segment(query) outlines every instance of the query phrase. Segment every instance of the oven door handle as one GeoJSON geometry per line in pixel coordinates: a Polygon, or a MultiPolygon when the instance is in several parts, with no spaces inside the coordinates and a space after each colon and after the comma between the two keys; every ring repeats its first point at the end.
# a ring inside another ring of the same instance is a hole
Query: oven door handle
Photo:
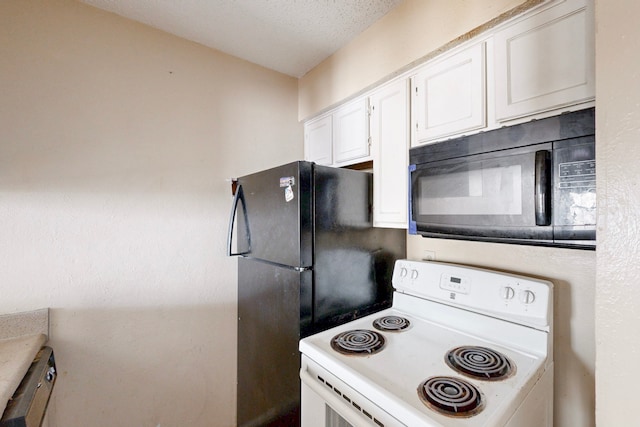
{"type": "MultiPolygon", "coordinates": [[[[379,425],[399,427],[408,427],[390,414],[385,413],[386,419],[381,421],[377,419],[375,414],[369,414],[366,409],[350,398],[346,401],[343,389],[339,395],[332,386],[322,384],[312,376],[304,365],[300,371],[300,379],[304,385],[308,387],[322,401],[341,416],[353,427],[370,427],[373,425],[379,425]]],[[[353,392],[350,397],[359,397],[358,393],[352,390],[347,390],[347,393],[353,392]]],[[[302,411],[304,420],[305,403],[306,399],[302,398],[302,411]]],[[[365,397],[361,403],[365,403],[365,397]]]]}
{"type": "Polygon", "coordinates": [[[536,226],[547,226],[551,224],[551,204],[550,153],[548,150],[535,151],[535,218],[536,226]]]}
{"type": "MultiPolygon", "coordinates": [[[[301,381],[320,397],[323,401],[335,411],[339,413],[348,423],[354,427],[371,427],[371,423],[365,420],[363,415],[357,414],[356,409],[351,407],[351,406],[334,392],[329,390],[324,386],[318,383],[318,381],[313,379],[309,373],[303,368],[300,373],[301,381]]],[[[302,409],[304,412],[304,405],[302,409]]]]}

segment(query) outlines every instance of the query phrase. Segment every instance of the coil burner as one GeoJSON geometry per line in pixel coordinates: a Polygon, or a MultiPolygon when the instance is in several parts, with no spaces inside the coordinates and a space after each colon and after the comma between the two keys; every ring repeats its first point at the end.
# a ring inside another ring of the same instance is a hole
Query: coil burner
{"type": "Polygon", "coordinates": [[[490,381],[495,381],[502,380],[512,375],[515,371],[515,365],[504,355],[492,349],[480,346],[463,346],[452,349],[445,355],[445,362],[453,369],[458,372],[473,378],[490,381]]]}
{"type": "Polygon", "coordinates": [[[385,338],[379,333],[371,330],[363,329],[358,329],[356,330],[352,330],[341,333],[332,338],[331,343],[331,347],[337,352],[348,355],[371,355],[381,351],[385,344],[385,338]]]}
{"type": "Polygon", "coordinates": [[[462,379],[451,377],[439,376],[429,378],[419,385],[418,391],[419,397],[426,406],[442,414],[454,417],[470,417],[482,411],[484,404],[483,396],[480,390],[470,383],[462,379]]]}
{"type": "Polygon", "coordinates": [[[376,329],[383,331],[392,332],[398,332],[402,331],[406,329],[410,326],[410,321],[404,317],[396,316],[385,316],[374,320],[373,325],[376,329]]]}

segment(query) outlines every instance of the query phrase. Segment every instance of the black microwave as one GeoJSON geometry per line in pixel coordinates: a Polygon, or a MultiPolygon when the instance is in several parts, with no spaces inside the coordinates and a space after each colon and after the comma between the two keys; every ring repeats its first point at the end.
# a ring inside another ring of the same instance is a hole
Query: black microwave
{"type": "Polygon", "coordinates": [[[427,237],[446,238],[591,249],[595,249],[596,223],[595,110],[590,108],[476,134],[412,148],[410,152],[409,181],[409,233],[427,237]]]}

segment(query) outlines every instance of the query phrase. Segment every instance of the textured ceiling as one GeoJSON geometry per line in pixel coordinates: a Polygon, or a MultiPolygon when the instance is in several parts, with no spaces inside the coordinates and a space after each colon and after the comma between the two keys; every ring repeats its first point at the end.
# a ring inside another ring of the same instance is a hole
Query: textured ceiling
{"type": "Polygon", "coordinates": [[[399,4],[403,0],[80,0],[83,2],[218,50],[294,77],[300,77],[351,40],[399,4]]]}

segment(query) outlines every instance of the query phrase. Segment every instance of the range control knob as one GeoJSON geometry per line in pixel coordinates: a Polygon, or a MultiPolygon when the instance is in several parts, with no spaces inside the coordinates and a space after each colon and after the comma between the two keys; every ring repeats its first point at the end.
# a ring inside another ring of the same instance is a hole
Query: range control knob
{"type": "Polygon", "coordinates": [[[415,280],[416,279],[418,278],[418,271],[414,269],[411,272],[411,279],[415,280]]]}
{"type": "Polygon", "coordinates": [[[535,293],[529,290],[526,290],[521,293],[520,298],[522,303],[526,304],[530,304],[534,302],[535,300],[535,293]]]}
{"type": "Polygon", "coordinates": [[[501,293],[501,297],[505,300],[510,300],[514,298],[515,294],[515,290],[510,286],[506,286],[502,288],[501,293]]]}
{"type": "Polygon", "coordinates": [[[407,269],[403,267],[400,270],[400,277],[403,278],[407,276],[407,269]]]}

